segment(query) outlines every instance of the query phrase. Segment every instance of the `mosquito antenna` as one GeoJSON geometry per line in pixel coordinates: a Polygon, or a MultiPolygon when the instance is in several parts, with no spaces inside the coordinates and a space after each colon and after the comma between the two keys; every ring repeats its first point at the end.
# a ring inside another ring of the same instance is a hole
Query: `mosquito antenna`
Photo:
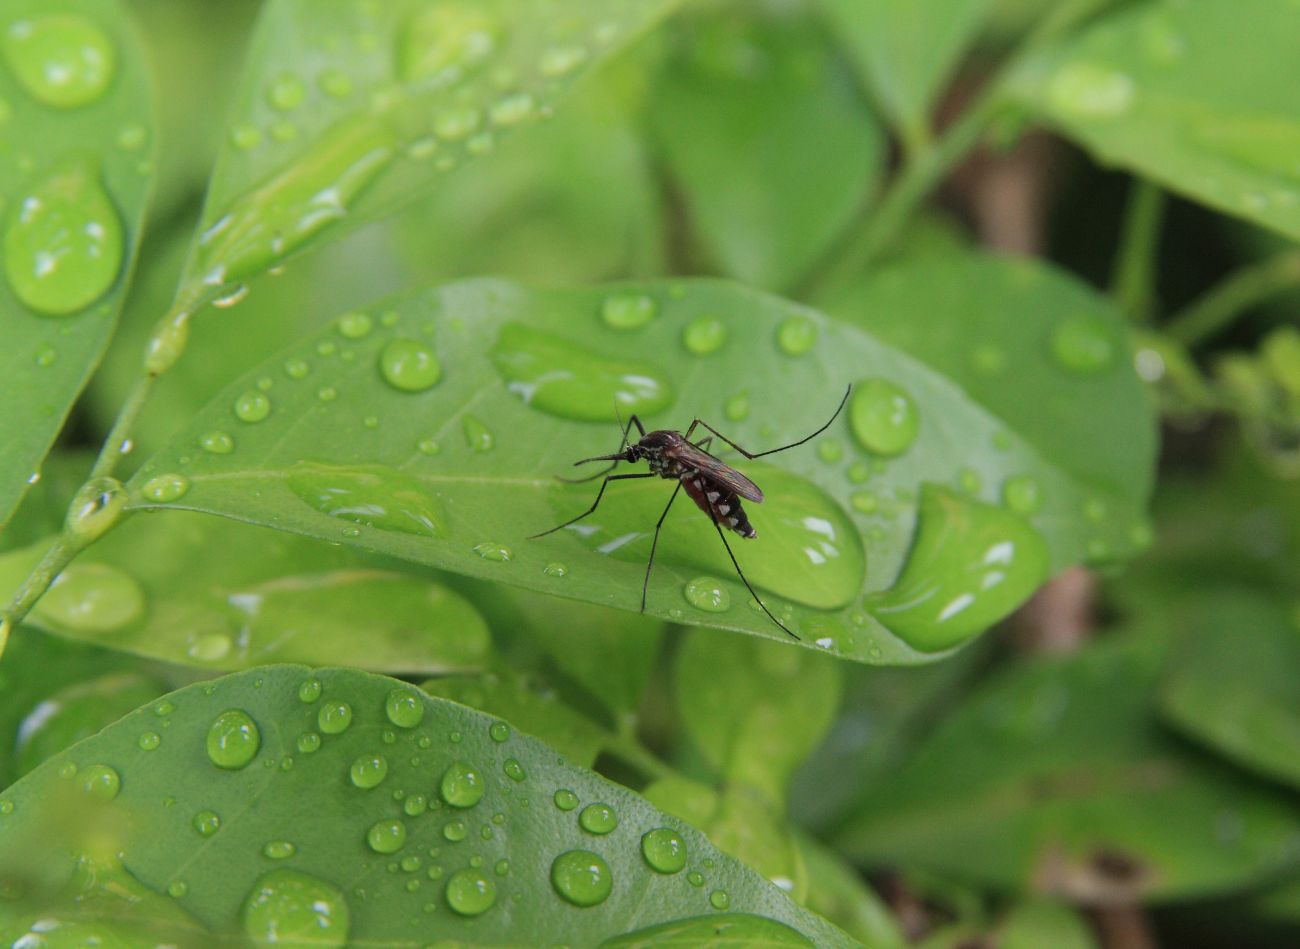
{"type": "Polygon", "coordinates": [[[826,431],[839,416],[847,402],[852,390],[851,383],[846,389],[845,393],[838,407],[828,421],[812,433],[797,441],[777,448],[753,454],[750,458],[756,458],[784,451],[804,444],[826,431]]]}

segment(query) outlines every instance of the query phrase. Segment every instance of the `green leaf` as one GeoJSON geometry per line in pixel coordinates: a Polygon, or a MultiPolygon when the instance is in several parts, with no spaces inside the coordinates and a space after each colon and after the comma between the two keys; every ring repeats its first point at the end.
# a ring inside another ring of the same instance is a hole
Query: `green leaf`
{"type": "Polygon", "coordinates": [[[677,0],[629,0],[614,11],[598,0],[566,3],[562,12],[550,4],[516,0],[429,3],[413,0],[360,4],[345,0],[275,0],[264,7],[235,98],[227,139],[210,185],[200,231],[182,282],[182,307],[213,294],[213,287],[236,288],[297,252],[341,236],[428,191],[449,169],[492,151],[499,135],[542,118],[573,81],[670,11],[677,0]]]}
{"type": "MultiPolygon", "coordinates": [[[[1041,544],[1018,515],[996,506],[1007,481],[1027,479],[1042,490],[1033,525],[1082,533],[1117,556],[1130,550],[1138,505],[1127,495],[1087,489],[943,377],[857,329],[793,304],[722,282],[657,282],[571,290],[532,290],[501,281],[475,281],[413,292],[353,313],[232,383],[131,480],[132,507],[173,506],[216,513],[564,597],[638,610],[653,527],[673,490],[657,479],[615,484],[581,529],[528,539],[585,511],[598,486],[559,484],[574,462],[616,449],[615,407],[643,415],[648,426],[684,427],[698,414],[754,449],[796,442],[827,422],[850,382],[858,392],[828,433],[812,444],[743,468],[768,495],[751,509],[761,540],[730,542],[748,576],[807,646],[874,664],[920,662],[969,638],[1033,591],[1049,567],[1041,544]],[[230,436],[234,448],[223,455],[194,447],[219,432],[230,436]],[[927,583],[923,598],[909,603],[889,593],[927,583]],[[925,540],[903,570],[919,518],[925,540]],[[901,636],[872,618],[887,609],[901,636]],[[628,328],[629,311],[644,321],[628,328]]],[[[646,607],[653,616],[787,638],[750,600],[708,519],[682,498],[664,524],[646,607]]],[[[1124,392],[1134,383],[1118,367],[1102,376],[1124,392]]],[[[1073,405],[1058,425],[1079,426],[1073,405]]]]}
{"type": "Polygon", "coordinates": [[[687,215],[722,272],[753,285],[779,290],[791,289],[844,231],[872,192],[885,158],[885,142],[844,65],[833,58],[816,23],[800,8],[754,12],[755,4],[735,3],[682,23],[676,53],[666,59],[649,109],[656,143],[684,199],[687,215]]]}
{"type": "Polygon", "coordinates": [[[68,507],[76,492],[86,480],[95,458],[94,453],[88,450],[76,451],[55,450],[45,459],[40,479],[27,493],[13,516],[0,532],[0,551],[5,552],[30,545],[62,530],[68,507]]]}
{"type": "Polygon", "coordinates": [[[1192,4],[1164,1],[1123,6],[1080,34],[1029,59],[1011,80],[1008,93],[1103,161],[1142,174],[1180,194],[1300,240],[1300,175],[1293,158],[1300,149],[1300,85],[1278,79],[1289,74],[1300,53],[1300,36],[1294,28],[1294,9],[1268,0],[1207,0],[1192,4]]]}
{"type": "Polygon", "coordinates": [[[0,144],[6,166],[0,176],[0,214],[3,218],[3,277],[0,281],[0,310],[4,315],[4,345],[0,349],[0,371],[8,392],[19,398],[0,419],[0,526],[6,523],[37,475],[80,390],[103,353],[125,293],[149,191],[155,135],[150,80],[132,18],[121,3],[95,0],[16,0],[5,5],[0,32],[0,144]]]}
{"type": "Polygon", "coordinates": [[[1124,509],[1128,549],[1145,544],[1150,530],[1137,513],[1145,507],[1154,479],[1157,438],[1155,414],[1143,386],[1134,372],[1123,317],[1111,302],[1066,273],[1046,264],[1022,259],[952,254],[898,265],[863,279],[820,302],[829,313],[863,328],[945,375],[1066,475],[1055,489],[1023,479],[1002,483],[1002,499],[1014,509],[1037,513],[1032,522],[1048,543],[1056,567],[1081,560],[1109,560],[1111,541],[1095,535],[1092,525],[1124,509]],[[1049,492],[1067,492],[1053,503],[1049,492]]]}
{"type": "Polygon", "coordinates": [[[872,949],[903,949],[907,941],[881,897],[863,881],[862,876],[831,850],[810,836],[796,831],[796,842],[807,874],[808,882],[805,906],[823,916],[872,949]]]}
{"type": "Polygon", "coordinates": [[[1098,945],[1087,922],[1076,909],[1065,904],[1043,900],[1022,902],[1014,907],[999,928],[999,949],[1038,949],[1047,945],[1059,949],[1094,949],[1098,945]]]}
{"type": "MultiPolygon", "coordinates": [[[[491,646],[485,622],[462,596],[426,576],[418,576],[350,550],[279,533],[270,533],[228,520],[171,511],[165,515],[131,518],[82,554],[61,576],[28,617],[27,623],[63,636],[130,653],[223,671],[285,660],[344,662],[363,668],[418,674],[483,666],[491,646]]],[[[48,541],[0,557],[0,588],[14,588],[42,555],[48,541]]]]}
{"type": "Polygon", "coordinates": [[[684,731],[728,784],[743,784],[758,789],[773,806],[783,804],[790,775],[822,739],[835,716],[841,693],[842,669],[828,658],[763,641],[720,636],[713,631],[701,629],[690,632],[682,641],[674,659],[676,706],[684,731]]]}
{"type": "Polygon", "coordinates": [[[1188,622],[1177,643],[1177,652],[1160,691],[1161,707],[1167,719],[1180,730],[1251,769],[1294,786],[1300,786],[1300,629],[1278,599],[1240,590],[1197,594],[1183,611],[1188,622]]]}
{"type": "Polygon", "coordinates": [[[1300,838],[1300,821],[1290,800],[1186,749],[1159,728],[1151,709],[1161,656],[1149,643],[1120,640],[1091,646],[1072,658],[1025,661],[998,676],[954,712],[887,781],[876,786],[837,835],[837,847],[856,861],[922,867],[1003,891],[1029,891],[1062,896],[1076,902],[1170,900],[1235,888],[1266,879],[1291,863],[1300,838]]]}
{"type": "Polygon", "coordinates": [[[684,949],[778,949],[778,947],[813,946],[804,936],[781,923],[759,916],[735,914],[723,914],[663,924],[611,939],[601,943],[601,949],[659,949],[663,947],[676,947],[684,949]]]}
{"type": "MultiPolygon", "coordinates": [[[[819,946],[849,946],[852,940],[713,847],[697,831],[656,811],[627,789],[557,760],[555,751],[463,706],[425,696],[404,683],[352,670],[273,666],[191,686],[137,711],[38,768],[4,793],[0,816],[0,879],[30,887],[18,909],[38,910],[64,890],[60,918],[99,923],[94,878],[74,874],[77,855],[106,864],[105,887],[125,880],[215,934],[293,940],[314,932],[316,945],[422,943],[454,938],[468,945],[592,946],[627,931],[713,913],[717,904],[784,924],[819,946]],[[642,855],[642,835],[663,826],[685,845],[686,863],[674,872],[656,872],[642,855]],[[582,805],[601,802],[612,810],[618,825],[600,835],[581,828],[583,809],[561,810],[552,800],[558,789],[571,790],[582,805]],[[594,856],[604,867],[592,874],[613,883],[606,892],[581,873],[594,856]],[[43,833],[68,845],[13,849],[43,833]],[[522,781],[507,776],[517,765],[522,781]]],[[[146,923],[157,907],[147,899],[136,905],[146,923]]]]}
{"type": "Polygon", "coordinates": [[[901,130],[904,138],[923,142],[928,136],[933,103],[980,27],[990,5],[990,0],[930,0],[926,2],[898,2],[894,0],[819,0],[825,12],[883,106],[901,130]]]}

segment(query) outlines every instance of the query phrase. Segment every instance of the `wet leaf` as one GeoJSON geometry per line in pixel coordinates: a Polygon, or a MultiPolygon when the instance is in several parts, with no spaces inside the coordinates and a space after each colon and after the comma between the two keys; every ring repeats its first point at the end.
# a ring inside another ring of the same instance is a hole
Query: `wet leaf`
{"type": "Polygon", "coordinates": [[[125,293],[150,186],[155,135],[150,80],[132,18],[121,3],[92,0],[14,0],[0,18],[0,140],[6,166],[0,176],[0,220],[3,230],[0,312],[4,313],[4,345],[0,349],[0,368],[8,393],[21,400],[0,416],[0,525],[6,523],[41,467],[76,398],[103,353],[125,293]]]}
{"type": "Polygon", "coordinates": [[[1295,9],[1267,0],[1207,0],[1192,4],[1163,0],[1153,3],[1122,6],[1077,36],[1027,61],[1009,85],[1011,95],[1108,164],[1130,169],[1194,200],[1264,226],[1295,239],[1300,237],[1300,176],[1293,157],[1300,149],[1300,86],[1282,80],[1300,55],[1300,36],[1294,28],[1295,9]]]}
{"type": "MultiPolygon", "coordinates": [[[[500,281],[476,281],[409,293],[349,314],[231,384],[131,481],[132,506],[203,510],[564,597],[637,610],[653,528],[673,490],[657,479],[612,484],[598,512],[572,530],[528,540],[590,507],[598,486],[558,484],[575,460],[616,450],[615,410],[641,413],[649,427],[686,427],[694,414],[707,418],[740,444],[759,448],[797,441],[827,422],[851,382],[856,395],[828,432],[814,443],[741,468],[767,492],[764,504],[749,506],[761,539],[730,542],[749,578],[808,647],[868,662],[914,663],[969,638],[1029,594],[1049,570],[1048,558],[1027,523],[1056,536],[1054,568],[1071,562],[1066,553],[1093,545],[1119,557],[1130,550],[1139,504],[1129,491],[1082,483],[936,373],[858,330],[789,303],[721,282],[651,283],[571,290],[531,290],[500,281]],[[902,579],[918,599],[888,595],[909,552],[918,519],[928,526],[902,579]],[[228,433],[235,447],[226,454],[194,449],[212,432],[228,433]],[[1013,501],[1030,519],[998,506],[1009,482],[1023,486],[1013,501]],[[878,603],[904,631],[897,637],[871,617],[878,603]]],[[[750,600],[709,521],[682,498],[665,522],[646,608],[654,616],[787,638],[750,600]]],[[[1150,459],[1123,446],[1136,483],[1145,483],[1150,459]]],[[[1106,377],[1124,392],[1133,382],[1118,370],[1106,377]]],[[[1074,407],[1057,424],[1081,432],[1074,407]]],[[[1110,438],[1094,447],[1105,454],[1116,442],[1110,438]]]]}
{"type": "Polygon", "coordinates": [[[383,943],[453,938],[469,945],[593,945],[627,932],[715,913],[719,902],[736,914],[764,916],[819,946],[852,946],[850,938],[796,905],[755,873],[713,848],[701,834],[617,785],[556,761],[555,751],[532,739],[494,729],[500,720],[421,693],[402,682],[353,671],[274,665],[191,686],[137,711],[40,767],[0,796],[0,872],[9,893],[26,884],[23,903],[9,905],[6,939],[27,931],[23,912],[50,908],[61,924],[96,926],[167,922],[255,940],[314,934],[314,944],[383,943]],[[666,870],[654,870],[643,854],[642,836],[661,827],[686,850],[680,867],[646,844],[666,870]],[[607,804],[616,824],[605,833],[584,829],[582,813],[594,803],[607,804]],[[557,790],[569,790],[583,807],[564,811],[552,800],[557,790]],[[13,849],[42,835],[65,845],[13,849]],[[512,760],[526,773],[520,782],[508,777],[512,760]]]}

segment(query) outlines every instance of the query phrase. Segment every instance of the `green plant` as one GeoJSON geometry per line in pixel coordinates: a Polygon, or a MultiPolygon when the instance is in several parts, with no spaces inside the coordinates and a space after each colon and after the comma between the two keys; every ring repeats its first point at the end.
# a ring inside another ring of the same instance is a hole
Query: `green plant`
{"type": "Polygon", "coordinates": [[[4,0],[0,5],[1,354],[10,401],[0,428],[0,700],[0,935],[15,945],[263,944],[700,946],[1109,945],[1112,919],[1192,946],[1247,935],[1260,944],[1300,925],[1296,593],[1300,348],[1293,317],[1300,277],[1300,94],[1294,7],[1260,0],[1126,3],[632,0],[4,0]],[[581,530],[525,539],[586,509],[597,487],[557,482],[575,460],[615,450],[615,414],[678,430],[699,415],[756,450],[800,438],[823,422],[850,383],[845,414],[808,446],[742,466],[767,495],[751,513],[762,539],[732,547],[797,644],[756,608],[705,517],[682,501],[664,522],[644,615],[638,612],[652,530],[672,488],[656,478],[615,485],[581,530]],[[1064,141],[1133,177],[1125,210],[1102,213],[1119,176],[1060,160],[1064,141]],[[1181,448],[1155,477],[1161,422],[1181,448]],[[1217,240],[1178,243],[1189,225],[1217,240]]]}

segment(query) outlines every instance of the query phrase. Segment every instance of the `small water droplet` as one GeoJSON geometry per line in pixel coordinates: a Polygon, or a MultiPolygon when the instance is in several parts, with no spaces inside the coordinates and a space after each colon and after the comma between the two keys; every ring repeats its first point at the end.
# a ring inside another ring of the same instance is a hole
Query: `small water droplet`
{"type": "Polygon", "coordinates": [[[458,914],[465,916],[475,916],[480,915],[492,907],[496,898],[496,889],[493,881],[477,869],[467,868],[453,873],[447,880],[445,891],[445,898],[449,907],[458,914]]]}
{"type": "Polygon", "coordinates": [[[1110,327],[1105,319],[1094,315],[1083,314],[1071,317],[1058,324],[1051,334],[1051,351],[1058,364],[1068,371],[1078,374],[1094,374],[1106,369],[1113,363],[1116,352],[1116,344],[1110,327]]]}
{"type": "Polygon", "coordinates": [[[192,821],[192,825],[195,831],[202,837],[210,837],[219,830],[221,823],[219,815],[209,809],[196,813],[192,821]]]}
{"type": "Polygon", "coordinates": [[[141,490],[141,494],[147,499],[159,503],[167,503],[175,501],[182,497],[188,491],[190,484],[189,480],[186,476],[176,473],[168,473],[153,477],[145,483],[141,490]]]}
{"type": "Polygon", "coordinates": [[[388,854],[397,852],[404,846],[406,839],[406,828],[404,823],[397,819],[385,819],[377,822],[372,825],[367,833],[367,844],[375,853],[388,854]]]}
{"type": "Polygon", "coordinates": [[[1063,64],[1048,82],[1046,92],[1048,102],[1055,108],[1072,116],[1083,119],[1115,119],[1130,109],[1136,96],[1136,86],[1129,76],[1111,67],[1085,62],[1076,61],[1063,64]]]}
{"type": "Polygon", "coordinates": [[[249,390],[238,396],[233,405],[233,411],[236,417],[245,423],[257,423],[267,418],[271,410],[271,403],[269,398],[262,392],[255,390],[249,390]]]}
{"type": "Polygon", "coordinates": [[[483,793],[486,789],[482,775],[474,768],[460,761],[453,761],[442,774],[442,781],[439,786],[439,791],[442,795],[442,799],[452,806],[461,808],[472,807],[483,799],[483,793]]]}
{"type": "Polygon", "coordinates": [[[412,689],[406,688],[400,688],[389,691],[385,703],[385,709],[388,720],[398,727],[409,729],[418,726],[422,720],[425,712],[425,707],[418,693],[412,689]]]}
{"type": "Polygon", "coordinates": [[[321,681],[316,678],[312,677],[304,680],[299,686],[297,693],[299,700],[307,705],[315,702],[320,698],[323,688],[321,681]]]}
{"type": "Polygon", "coordinates": [[[417,446],[419,451],[423,454],[431,456],[438,455],[441,449],[439,442],[431,437],[420,440],[417,446]]]}
{"type": "Polygon", "coordinates": [[[577,807],[579,799],[576,793],[568,789],[559,789],[554,794],[553,799],[555,806],[562,811],[570,811],[577,807]]]}
{"type": "Polygon", "coordinates": [[[271,79],[266,88],[266,101],[273,108],[279,111],[289,111],[301,105],[305,97],[306,89],[304,84],[298,76],[290,73],[282,73],[271,79]]]}
{"type": "Polygon", "coordinates": [[[328,735],[336,735],[345,732],[352,723],[353,713],[351,706],[345,702],[337,700],[331,700],[323,704],[319,710],[317,718],[318,727],[321,732],[328,735]]]}
{"type": "Polygon", "coordinates": [[[116,49],[108,35],[90,19],[76,14],[60,13],[13,20],[7,27],[3,40],[5,53],[13,73],[25,91],[41,104],[58,108],[75,108],[94,102],[102,96],[113,79],[116,63],[116,49]]]}
{"type": "Polygon", "coordinates": [[[340,316],[336,322],[337,329],[341,335],[349,339],[361,339],[370,333],[373,326],[373,320],[367,313],[359,311],[351,311],[340,316]]]}
{"type": "Polygon", "coordinates": [[[970,353],[970,363],[977,373],[988,376],[996,375],[1004,371],[1008,364],[1008,357],[1005,351],[999,345],[991,343],[977,345],[970,353]]]}
{"type": "Polygon", "coordinates": [[[916,439],[920,423],[919,413],[910,395],[894,383],[881,379],[869,379],[856,384],[850,403],[850,426],[855,436],[864,448],[877,454],[892,457],[905,453],[916,439]]]}
{"type": "Polygon", "coordinates": [[[182,880],[173,880],[168,884],[167,889],[168,895],[176,899],[180,899],[187,895],[188,891],[188,884],[182,880]]]}
{"type": "Polygon", "coordinates": [[[320,401],[329,402],[334,400],[337,396],[337,390],[332,386],[322,386],[317,391],[317,396],[320,401]]]}
{"type": "Polygon", "coordinates": [[[658,307],[656,302],[652,297],[642,294],[622,293],[609,296],[602,302],[601,313],[602,319],[607,326],[620,330],[636,330],[646,325],[657,315],[658,307]]]}
{"type": "Polygon", "coordinates": [[[730,904],[730,898],[726,891],[720,890],[715,890],[711,892],[709,897],[710,903],[715,909],[724,910],[728,908],[730,904]]]}
{"type": "Polygon", "coordinates": [[[844,450],[842,443],[834,439],[828,439],[820,442],[817,447],[819,457],[825,462],[829,464],[834,464],[842,460],[844,450]]]}
{"type": "Polygon", "coordinates": [[[155,750],[161,745],[161,736],[156,732],[145,732],[138,738],[138,745],[142,750],[149,751],[155,750]]]}
{"type": "Polygon", "coordinates": [[[266,858],[274,860],[281,860],[290,858],[296,854],[296,847],[292,842],[285,840],[274,840],[266,843],[263,848],[262,853],[266,858]]]}
{"type": "Polygon", "coordinates": [[[474,546],[473,551],[483,559],[495,562],[509,562],[512,558],[512,551],[503,545],[492,542],[483,542],[474,546]]]}
{"type": "Polygon", "coordinates": [[[684,347],[693,355],[701,356],[713,353],[720,349],[727,340],[726,325],[718,317],[704,316],[695,319],[684,329],[682,339],[684,347]]]}
{"type": "Polygon", "coordinates": [[[441,379],[442,367],[432,348],[421,341],[403,338],[396,338],[387,343],[379,357],[380,370],[385,381],[395,388],[405,392],[419,392],[429,389],[441,379]]]}
{"type": "Polygon", "coordinates": [[[503,770],[510,779],[516,782],[523,782],[526,778],[526,773],[520,762],[517,759],[511,758],[505,761],[503,765],[503,770]]]}
{"type": "Polygon", "coordinates": [[[374,754],[363,754],[355,759],[352,763],[349,770],[351,782],[354,786],[364,789],[371,789],[379,785],[386,778],[388,771],[388,764],[385,756],[374,754]]]}
{"type": "Polygon", "coordinates": [[[550,562],[543,569],[544,575],[560,578],[565,577],[569,571],[565,564],[558,562],[550,562]]]}
{"type": "Polygon", "coordinates": [[[1029,515],[1038,511],[1042,502],[1040,485],[1036,479],[1028,475],[1017,475],[1009,478],[1003,483],[1002,495],[1003,501],[1007,508],[1021,515],[1029,515]]]}
{"type": "Polygon", "coordinates": [[[438,499],[418,478],[385,466],[373,465],[345,467],[304,461],[290,467],[287,480],[289,488],[306,504],[328,516],[383,530],[426,536],[442,536],[446,531],[445,515],[438,499]]]}
{"type": "Polygon", "coordinates": [[[101,800],[109,801],[117,797],[121,787],[121,778],[116,770],[106,764],[93,764],[81,770],[79,776],[79,785],[83,792],[101,800]]]}
{"type": "Polygon", "coordinates": [[[300,753],[309,754],[316,752],[321,747],[321,737],[319,733],[313,732],[304,732],[298,736],[295,746],[300,753]]]}
{"type": "Polygon", "coordinates": [[[240,151],[247,151],[257,146],[261,141],[261,132],[257,127],[250,124],[240,124],[231,129],[230,136],[230,143],[240,151]]]}
{"type": "Polygon", "coordinates": [[[449,841],[457,842],[465,839],[468,833],[468,826],[464,820],[458,818],[448,822],[443,828],[443,837],[449,841]]]}
{"type": "Polygon", "coordinates": [[[777,331],[777,340],[779,348],[786,354],[792,356],[802,356],[811,350],[817,341],[817,328],[811,319],[803,316],[796,316],[783,321],[777,331]]]}
{"type": "Polygon", "coordinates": [[[499,743],[504,742],[509,738],[510,733],[510,729],[506,722],[498,721],[493,723],[489,728],[489,734],[492,740],[499,743]]]}
{"type": "Polygon", "coordinates": [[[725,612],[731,607],[730,594],[718,579],[706,576],[695,578],[687,582],[683,590],[686,600],[698,609],[716,613],[725,612]]]}
{"type": "Polygon", "coordinates": [[[403,812],[408,816],[415,817],[426,812],[428,808],[428,803],[427,798],[422,794],[417,793],[406,796],[403,802],[403,812]]]}
{"type": "Polygon", "coordinates": [[[261,875],[244,902],[242,916],[245,933],[255,945],[279,944],[309,945],[316,949],[339,949],[347,944],[350,926],[350,913],[346,900],[338,888],[314,876],[288,868],[280,868],[261,875]]]}
{"type": "Polygon", "coordinates": [[[218,430],[206,433],[199,438],[199,445],[203,450],[213,454],[230,454],[235,449],[235,443],[233,438],[228,432],[218,430]]]}
{"type": "Polygon", "coordinates": [[[494,436],[484,423],[476,417],[471,415],[465,415],[462,421],[462,429],[466,444],[473,451],[483,453],[491,450],[494,446],[494,436]]]}
{"type": "Polygon", "coordinates": [[[697,888],[703,885],[704,881],[703,875],[697,871],[692,871],[687,876],[688,883],[697,888]]]}
{"type": "Polygon", "coordinates": [[[217,716],[208,730],[206,741],[207,754],[212,763],[221,768],[233,770],[242,769],[252,761],[260,747],[260,735],[257,725],[247,713],[238,709],[230,709],[217,716]]]}
{"type": "Polygon", "coordinates": [[[584,808],[579,815],[579,824],[587,832],[598,835],[603,835],[612,832],[618,825],[617,814],[610,805],[603,803],[593,803],[584,808]]]}
{"type": "Polygon", "coordinates": [[[38,349],[33,360],[37,367],[46,368],[52,365],[57,361],[58,355],[58,351],[48,344],[42,343],[38,349]]]}
{"type": "Polygon", "coordinates": [[[612,890],[613,878],[607,863],[597,854],[583,850],[572,850],[555,857],[551,867],[551,881],[558,894],[568,902],[581,907],[595,906],[607,899],[612,890]]]}
{"type": "Polygon", "coordinates": [[[750,410],[750,401],[748,393],[741,392],[735,395],[727,400],[724,406],[724,413],[728,420],[736,422],[742,421],[748,417],[750,410]]]}
{"type": "Polygon", "coordinates": [[[641,849],[644,860],[656,872],[664,874],[675,874],[684,868],[687,860],[686,844],[681,835],[671,828],[661,827],[648,832],[641,838],[641,849]]]}
{"type": "Polygon", "coordinates": [[[854,509],[864,514],[873,514],[879,511],[880,507],[879,499],[876,494],[869,491],[856,491],[850,497],[850,501],[854,509]]]}

